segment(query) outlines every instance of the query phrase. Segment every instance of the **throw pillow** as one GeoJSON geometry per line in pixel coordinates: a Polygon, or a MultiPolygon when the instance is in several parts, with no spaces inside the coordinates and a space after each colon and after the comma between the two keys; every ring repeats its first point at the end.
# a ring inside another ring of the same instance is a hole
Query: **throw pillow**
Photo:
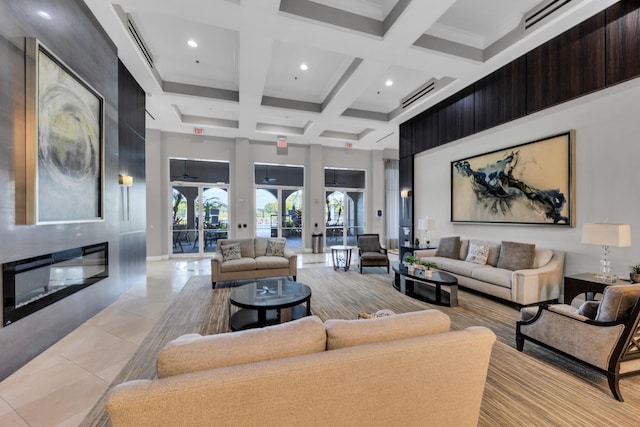
{"type": "Polygon", "coordinates": [[[435,255],[440,257],[444,257],[454,259],[459,259],[460,249],[460,244],[461,244],[459,235],[454,237],[449,237],[440,239],[435,255]]]}
{"type": "Polygon", "coordinates": [[[628,315],[631,311],[640,297],[640,286],[634,285],[622,284],[618,285],[614,284],[606,287],[595,320],[604,322],[617,321],[628,315]]]}
{"type": "Polygon", "coordinates": [[[535,253],[535,245],[513,242],[502,241],[497,267],[503,269],[511,270],[513,271],[533,268],[535,253]]]}
{"type": "Polygon", "coordinates": [[[284,254],[286,242],[284,239],[269,239],[267,244],[266,255],[269,256],[275,256],[284,257],[284,254]]]}
{"type": "Polygon", "coordinates": [[[581,304],[576,313],[583,316],[587,317],[590,319],[595,320],[597,312],[600,305],[600,301],[586,301],[582,304],[581,304]]]}
{"type": "Polygon", "coordinates": [[[234,243],[236,244],[225,245],[221,245],[221,249],[223,257],[223,262],[226,261],[238,259],[241,259],[240,243],[234,243]]]}
{"type": "Polygon", "coordinates": [[[489,253],[489,245],[479,245],[473,242],[470,242],[467,256],[465,261],[477,264],[486,265],[489,253]]]}

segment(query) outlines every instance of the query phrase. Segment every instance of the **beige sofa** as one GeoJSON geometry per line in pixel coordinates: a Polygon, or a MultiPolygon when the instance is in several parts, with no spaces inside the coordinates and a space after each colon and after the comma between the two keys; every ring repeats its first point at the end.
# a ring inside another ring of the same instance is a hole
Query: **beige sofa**
{"type": "MultiPolygon", "coordinates": [[[[529,305],[545,301],[558,300],[563,282],[564,259],[565,255],[563,251],[540,248],[530,245],[507,242],[509,249],[522,245],[532,252],[532,263],[526,268],[501,268],[507,262],[502,262],[510,257],[502,247],[502,242],[493,242],[478,240],[468,240],[460,239],[459,249],[456,257],[438,256],[437,249],[418,250],[413,253],[418,260],[435,262],[438,269],[448,272],[455,276],[458,280],[459,285],[522,305],[529,305]],[[470,244],[477,246],[488,246],[489,250],[485,264],[467,261],[469,253],[470,244]]],[[[515,257],[519,256],[516,251],[515,257]]]]}
{"type": "Polygon", "coordinates": [[[159,354],[157,368],[160,379],[131,381],[116,386],[110,391],[106,405],[113,426],[276,426],[387,425],[422,426],[426,423],[435,426],[477,426],[487,371],[495,334],[485,327],[473,327],[451,333],[449,317],[435,309],[365,320],[329,320],[323,323],[316,315],[266,328],[208,336],[193,334],[181,337],[168,344],[159,354]]]}
{"type": "Polygon", "coordinates": [[[266,278],[270,277],[291,276],[295,282],[297,274],[297,255],[286,248],[286,239],[257,238],[231,239],[221,239],[217,241],[216,252],[211,260],[211,279],[213,288],[218,281],[266,278]],[[241,255],[239,259],[224,260],[222,248],[239,243],[241,255]],[[284,250],[282,256],[267,255],[267,250],[270,241],[284,241],[284,250]]]}

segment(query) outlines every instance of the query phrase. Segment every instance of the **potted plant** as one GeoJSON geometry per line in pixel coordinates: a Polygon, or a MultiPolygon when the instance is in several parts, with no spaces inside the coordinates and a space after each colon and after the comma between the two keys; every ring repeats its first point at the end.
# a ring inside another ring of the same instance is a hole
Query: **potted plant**
{"type": "Polygon", "coordinates": [[[640,283],[640,263],[636,265],[630,266],[630,271],[631,271],[630,275],[630,279],[632,283],[640,283]]]}
{"type": "Polygon", "coordinates": [[[421,265],[425,268],[426,277],[429,278],[431,278],[432,274],[432,268],[436,268],[437,266],[437,264],[433,262],[427,261],[421,261],[421,265]]]}
{"type": "Polygon", "coordinates": [[[414,265],[416,260],[415,256],[411,255],[406,255],[403,260],[403,264],[408,267],[409,266],[414,265]]]}
{"type": "Polygon", "coordinates": [[[416,258],[412,255],[407,255],[406,257],[405,255],[403,262],[404,264],[408,269],[409,274],[413,274],[415,267],[416,258]]]}

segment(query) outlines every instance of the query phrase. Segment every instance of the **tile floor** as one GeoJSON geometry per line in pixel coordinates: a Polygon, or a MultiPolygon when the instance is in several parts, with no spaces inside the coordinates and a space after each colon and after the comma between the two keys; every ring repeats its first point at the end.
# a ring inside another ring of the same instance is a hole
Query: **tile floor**
{"type": "MultiPolygon", "coordinates": [[[[25,427],[77,426],[107,389],[109,385],[189,278],[193,275],[210,273],[210,262],[206,259],[193,260],[174,259],[166,261],[147,263],[147,284],[133,287],[125,292],[113,303],[9,377],[0,383],[0,427],[25,427]]],[[[298,268],[311,268],[331,264],[331,255],[326,254],[303,254],[298,257],[298,268]]],[[[357,263],[353,258],[352,267],[357,263]]]]}

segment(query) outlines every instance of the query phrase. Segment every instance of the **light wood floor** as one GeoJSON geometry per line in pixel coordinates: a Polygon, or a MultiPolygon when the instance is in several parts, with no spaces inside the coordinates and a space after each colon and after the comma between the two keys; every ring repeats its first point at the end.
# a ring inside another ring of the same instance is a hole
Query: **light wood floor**
{"type": "MultiPolygon", "coordinates": [[[[210,262],[206,260],[178,260],[147,263],[147,283],[130,289],[121,295],[118,300],[0,383],[0,427],[49,427],[56,426],[73,427],[78,426],[90,410],[94,406],[181,289],[192,275],[210,274],[210,262]]],[[[309,268],[330,264],[330,255],[305,254],[298,258],[299,268],[309,268]]]]}
{"type": "MultiPolygon", "coordinates": [[[[131,357],[153,327],[162,324],[161,316],[190,277],[208,274],[209,261],[174,261],[148,263],[148,284],[125,292],[119,300],[0,384],[0,426],[78,426],[97,402],[131,357]]],[[[482,324],[492,329],[499,335],[490,367],[479,425],[527,425],[607,425],[634,426],[640,418],[640,377],[624,380],[623,389],[627,402],[616,402],[609,394],[604,377],[567,361],[533,345],[527,345],[524,353],[515,352],[513,340],[514,327],[518,314],[515,308],[478,295],[463,293],[463,302],[459,308],[441,307],[442,311],[451,316],[453,329],[482,324]]],[[[426,305],[389,290],[388,279],[383,278],[383,287],[378,286],[372,294],[384,296],[382,301],[372,300],[370,308],[362,298],[375,282],[367,275],[336,273],[325,268],[316,274],[312,268],[330,266],[330,256],[305,254],[298,257],[299,277],[306,277],[310,284],[319,280],[325,285],[314,289],[314,312],[322,318],[354,316],[359,309],[374,310],[382,306],[401,312],[408,310],[407,305],[426,305]],[[347,310],[343,312],[324,311],[322,307],[347,310]],[[339,304],[331,302],[339,293],[343,294],[339,304]],[[344,292],[346,284],[353,292],[344,292]],[[345,294],[354,297],[345,299],[345,294]]],[[[213,333],[222,331],[220,325],[209,325],[213,333]]],[[[206,295],[212,294],[205,283],[206,295]]]]}

